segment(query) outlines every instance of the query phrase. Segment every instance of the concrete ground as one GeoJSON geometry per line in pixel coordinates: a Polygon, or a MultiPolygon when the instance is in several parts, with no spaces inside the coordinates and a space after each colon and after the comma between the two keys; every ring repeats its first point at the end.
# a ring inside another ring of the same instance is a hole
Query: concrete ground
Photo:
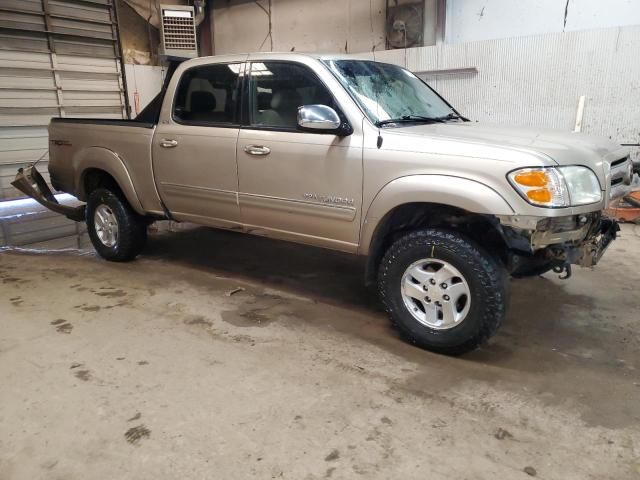
{"type": "Polygon", "coordinates": [[[640,227],[627,226],[596,271],[577,270],[569,282],[552,275],[513,282],[511,307],[506,323],[489,345],[460,359],[438,356],[403,343],[391,329],[373,294],[361,285],[362,273],[349,256],[274,241],[202,229],[154,236],[146,253],[134,263],[113,265],[89,253],[4,251],[0,256],[0,479],[318,479],[322,478],[411,479],[625,479],[640,478],[640,227]]]}

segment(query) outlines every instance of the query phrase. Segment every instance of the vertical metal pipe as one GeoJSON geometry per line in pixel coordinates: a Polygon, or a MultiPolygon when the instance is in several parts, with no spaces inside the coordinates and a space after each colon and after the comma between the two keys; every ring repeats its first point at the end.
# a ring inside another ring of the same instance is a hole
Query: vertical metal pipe
{"type": "Polygon", "coordinates": [[[446,0],[437,0],[437,9],[436,32],[436,45],[440,44],[445,43],[446,25],[446,0]]]}

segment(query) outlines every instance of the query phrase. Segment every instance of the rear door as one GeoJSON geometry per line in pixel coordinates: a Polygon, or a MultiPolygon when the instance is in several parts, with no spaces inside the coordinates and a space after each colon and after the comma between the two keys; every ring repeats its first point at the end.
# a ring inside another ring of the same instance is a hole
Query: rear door
{"type": "Polygon", "coordinates": [[[240,223],[240,213],[237,198],[238,183],[236,157],[236,144],[239,131],[239,92],[245,67],[245,63],[220,63],[194,66],[184,71],[176,88],[170,116],[157,126],[152,146],[154,171],[159,193],[166,207],[176,219],[223,227],[232,227],[240,223]]]}
{"type": "Polygon", "coordinates": [[[252,62],[248,76],[249,120],[240,131],[237,150],[239,178],[239,199],[243,221],[250,232],[347,251],[355,251],[358,243],[362,192],[362,139],[359,126],[355,125],[355,133],[344,138],[331,133],[301,131],[297,126],[297,108],[306,104],[323,104],[333,107],[347,121],[328,87],[310,67],[301,63],[277,61],[252,62]]]}

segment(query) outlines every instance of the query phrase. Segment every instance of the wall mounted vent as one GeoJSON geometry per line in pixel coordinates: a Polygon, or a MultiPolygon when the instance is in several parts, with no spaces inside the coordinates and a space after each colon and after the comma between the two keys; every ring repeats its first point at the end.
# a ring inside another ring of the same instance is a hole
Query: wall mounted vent
{"type": "Polygon", "coordinates": [[[392,0],[387,0],[386,26],[387,48],[392,49],[415,47],[423,45],[424,15],[424,0],[415,1],[403,0],[405,1],[393,0],[393,6],[389,2],[392,0]]]}
{"type": "Polygon", "coordinates": [[[174,5],[161,5],[161,46],[159,50],[159,55],[164,58],[179,60],[194,58],[198,56],[195,18],[195,13],[194,8],[190,6],[174,5]]]}

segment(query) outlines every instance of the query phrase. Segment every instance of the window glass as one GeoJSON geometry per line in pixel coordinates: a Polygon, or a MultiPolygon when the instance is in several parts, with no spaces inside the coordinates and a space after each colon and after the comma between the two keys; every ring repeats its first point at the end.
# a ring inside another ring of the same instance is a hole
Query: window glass
{"type": "Polygon", "coordinates": [[[451,107],[423,82],[412,73],[398,66],[376,62],[360,60],[331,60],[326,63],[339,80],[352,95],[373,123],[412,115],[437,118],[445,116],[454,112],[451,107]]]}
{"type": "Polygon", "coordinates": [[[309,69],[301,65],[290,63],[268,62],[254,62],[251,68],[250,92],[251,96],[251,125],[297,129],[297,111],[299,106],[314,104],[323,104],[338,110],[332,96],[327,89],[309,69]]]}
{"type": "Polygon", "coordinates": [[[217,64],[191,68],[183,74],[177,92],[174,107],[174,118],[183,123],[218,124],[238,124],[238,89],[241,69],[241,64],[217,64]]]}

